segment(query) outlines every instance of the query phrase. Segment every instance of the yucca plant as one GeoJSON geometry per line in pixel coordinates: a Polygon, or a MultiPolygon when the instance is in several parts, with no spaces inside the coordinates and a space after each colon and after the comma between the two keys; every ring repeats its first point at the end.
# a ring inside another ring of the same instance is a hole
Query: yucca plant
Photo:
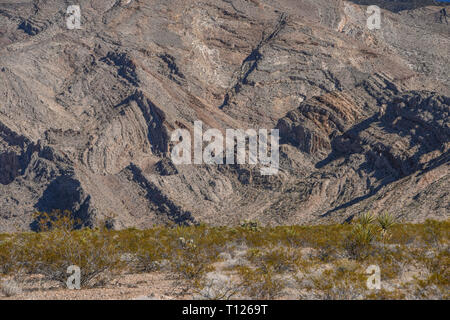
{"type": "Polygon", "coordinates": [[[368,226],[374,223],[375,222],[375,218],[373,214],[368,212],[369,213],[363,213],[358,219],[358,223],[363,226],[368,226]]]}
{"type": "Polygon", "coordinates": [[[371,213],[363,213],[358,219],[356,224],[354,224],[351,233],[350,237],[346,241],[346,245],[347,249],[351,255],[356,258],[360,258],[367,253],[367,250],[372,243],[376,237],[378,232],[376,225],[374,224],[375,218],[371,213]]]}
{"type": "Polygon", "coordinates": [[[390,213],[386,212],[377,217],[377,221],[381,229],[381,235],[384,243],[390,236],[390,230],[393,226],[395,223],[395,219],[390,213]]]}
{"type": "Polygon", "coordinates": [[[364,225],[365,224],[358,223],[353,227],[352,234],[357,244],[362,245],[370,245],[375,238],[376,234],[376,229],[372,224],[368,224],[364,225]]]}
{"type": "Polygon", "coordinates": [[[298,233],[295,227],[291,226],[285,229],[285,233],[287,242],[288,242],[291,247],[298,246],[297,240],[298,236],[298,233]]]}

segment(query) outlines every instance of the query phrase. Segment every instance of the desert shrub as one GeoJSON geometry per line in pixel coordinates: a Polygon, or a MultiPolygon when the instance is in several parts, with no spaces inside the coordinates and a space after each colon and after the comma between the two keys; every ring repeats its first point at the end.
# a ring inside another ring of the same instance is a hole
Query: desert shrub
{"type": "Polygon", "coordinates": [[[424,258],[423,261],[429,273],[428,279],[422,283],[430,286],[431,285],[435,285],[447,291],[450,286],[450,255],[448,249],[438,252],[435,257],[424,258]]]}
{"type": "Polygon", "coordinates": [[[359,217],[357,221],[353,226],[350,235],[345,239],[344,246],[347,252],[352,258],[359,259],[367,257],[369,252],[373,253],[373,242],[376,240],[382,240],[384,244],[392,235],[391,231],[395,223],[395,219],[391,214],[387,213],[382,214],[376,217],[370,213],[364,213],[359,217]]]}
{"type": "Polygon", "coordinates": [[[214,261],[214,257],[212,257],[206,252],[199,247],[192,241],[181,238],[178,246],[173,252],[170,262],[171,262],[172,270],[180,275],[185,279],[189,281],[198,281],[208,272],[213,271],[212,262],[214,261]]]}
{"type": "Polygon", "coordinates": [[[363,226],[368,226],[373,224],[375,220],[375,219],[374,215],[368,212],[369,213],[365,213],[361,214],[359,218],[358,219],[358,224],[362,225],[363,226]]]}
{"type": "Polygon", "coordinates": [[[432,247],[436,247],[436,248],[440,249],[442,245],[442,241],[444,237],[444,230],[442,230],[441,225],[439,222],[430,220],[426,220],[424,224],[424,229],[422,234],[422,238],[425,243],[432,247]]]}
{"type": "Polygon", "coordinates": [[[274,273],[279,274],[279,273],[292,272],[296,270],[298,264],[297,261],[300,258],[296,250],[289,248],[280,247],[277,247],[266,250],[268,249],[263,250],[254,248],[248,250],[247,255],[248,260],[262,270],[270,270],[274,273]]]}
{"type": "Polygon", "coordinates": [[[67,233],[60,230],[56,230],[42,236],[42,242],[34,245],[34,268],[33,272],[45,275],[49,279],[58,281],[64,285],[67,279],[67,268],[71,265],[77,265],[81,270],[81,283],[82,287],[94,285],[105,280],[105,276],[109,276],[119,271],[122,267],[121,255],[117,245],[107,232],[100,232],[93,230],[85,230],[67,233]]]}
{"type": "Polygon", "coordinates": [[[79,219],[75,219],[70,211],[66,210],[63,211],[59,210],[54,210],[49,213],[45,212],[36,212],[34,215],[34,222],[36,226],[37,231],[43,232],[53,230],[62,230],[71,231],[80,225],[81,221],[79,219]]]}
{"type": "Polygon", "coordinates": [[[196,292],[196,298],[202,299],[215,300],[229,300],[238,295],[242,289],[241,284],[234,282],[230,276],[216,272],[208,272],[205,276],[196,292]]]}
{"type": "Polygon", "coordinates": [[[14,296],[19,295],[22,293],[22,289],[15,280],[3,280],[0,284],[0,292],[6,296],[6,297],[10,297],[14,296]]]}
{"type": "Polygon", "coordinates": [[[253,268],[245,266],[238,266],[237,269],[238,274],[242,280],[241,285],[245,293],[249,296],[253,298],[260,299],[274,299],[280,296],[281,292],[285,288],[285,284],[283,280],[276,277],[276,273],[274,272],[273,268],[269,267],[268,269],[258,268],[253,268]]]}
{"type": "Polygon", "coordinates": [[[283,228],[284,234],[284,239],[288,246],[289,245],[291,247],[300,247],[301,245],[301,243],[298,229],[294,227],[285,227],[287,228],[283,228]]]}
{"type": "Polygon", "coordinates": [[[40,235],[33,233],[26,232],[12,235],[8,240],[4,241],[0,247],[1,270],[3,274],[16,274],[26,272],[31,269],[34,264],[33,248],[32,245],[40,241],[40,235]]]}
{"type": "Polygon", "coordinates": [[[320,299],[339,300],[355,299],[360,298],[365,290],[365,285],[366,277],[359,264],[351,260],[344,259],[338,261],[328,269],[323,270],[315,273],[308,278],[313,282],[312,288],[314,289],[316,297],[320,299]]]}
{"type": "Polygon", "coordinates": [[[354,239],[357,244],[367,246],[371,244],[375,240],[377,233],[377,229],[372,225],[368,225],[356,224],[352,231],[352,235],[354,239]]]}
{"type": "Polygon", "coordinates": [[[27,272],[44,275],[46,279],[57,281],[64,285],[68,277],[67,268],[72,265],[78,266],[81,270],[81,286],[95,285],[97,281],[104,281],[104,276],[112,274],[122,268],[121,255],[117,244],[113,238],[111,233],[106,230],[96,230],[86,229],[73,231],[76,221],[72,219],[69,212],[64,212],[60,219],[53,215],[39,214],[41,233],[28,233],[18,234],[13,237],[10,249],[10,257],[14,257],[15,265],[11,268],[15,270],[21,269],[27,272]]]}
{"type": "Polygon", "coordinates": [[[393,243],[409,245],[413,244],[416,245],[425,245],[430,248],[434,247],[436,248],[447,243],[450,235],[450,220],[442,221],[427,220],[423,223],[416,224],[410,223],[397,223],[392,226],[390,233],[389,243],[393,243]]]}
{"type": "Polygon", "coordinates": [[[340,243],[342,243],[349,231],[349,225],[330,225],[310,226],[302,227],[300,232],[301,240],[303,246],[307,246],[319,249],[330,245],[334,246],[338,248],[340,243]]]}
{"type": "Polygon", "coordinates": [[[369,250],[378,233],[378,228],[374,225],[375,217],[371,214],[362,214],[360,218],[358,219],[356,224],[354,224],[350,234],[345,241],[345,248],[347,252],[352,258],[357,259],[365,258],[369,254],[369,250]]]}
{"type": "Polygon", "coordinates": [[[137,250],[135,256],[135,261],[132,267],[133,271],[144,272],[149,272],[158,270],[160,266],[160,263],[166,256],[164,248],[156,239],[148,239],[141,242],[141,244],[137,250]]]}
{"type": "Polygon", "coordinates": [[[337,249],[336,248],[333,244],[327,243],[318,249],[317,259],[318,258],[321,262],[329,262],[333,259],[336,254],[337,249]]]}
{"type": "Polygon", "coordinates": [[[380,235],[384,244],[391,236],[391,230],[392,228],[395,224],[395,219],[392,215],[387,212],[385,212],[377,217],[377,222],[380,228],[380,235]]]}
{"type": "Polygon", "coordinates": [[[8,274],[15,270],[15,261],[14,257],[10,254],[14,251],[12,251],[13,242],[11,238],[4,238],[4,239],[0,241],[0,274],[8,274]]]}
{"type": "Polygon", "coordinates": [[[100,284],[109,275],[113,275],[125,270],[133,272],[151,272],[164,268],[178,275],[178,281],[200,297],[226,299],[235,295],[236,288],[248,297],[266,299],[280,296],[285,286],[284,278],[300,274],[309,281],[307,274],[334,266],[333,271],[326,272],[317,285],[321,293],[317,297],[330,299],[360,297],[361,287],[360,270],[349,270],[348,265],[357,264],[366,265],[375,264],[380,265],[382,280],[395,280],[401,278],[403,272],[412,266],[426,271],[424,277],[416,283],[420,296],[427,297],[438,292],[445,292],[449,282],[449,261],[448,244],[450,221],[430,221],[420,224],[397,224],[389,214],[383,214],[376,217],[366,213],[351,224],[309,226],[287,226],[263,227],[250,223],[235,227],[210,227],[204,224],[193,226],[157,226],[143,231],[133,228],[122,230],[110,230],[106,225],[102,228],[72,230],[80,224],[67,212],[54,212],[50,214],[39,214],[40,233],[26,232],[14,234],[0,234],[0,273],[11,275],[29,273],[38,273],[64,284],[68,276],[66,272],[68,265],[78,265],[81,270],[82,287],[100,284]],[[225,269],[238,277],[220,276],[220,272],[213,272],[215,265],[224,268],[224,263],[214,264],[233,250],[237,252],[235,261],[243,260],[225,269]],[[350,259],[346,266],[341,263],[343,256],[350,259]],[[305,259],[300,258],[302,252],[306,254],[305,259]],[[217,279],[211,278],[213,274],[218,274],[217,279]]]}
{"type": "Polygon", "coordinates": [[[159,228],[157,228],[146,230],[140,230],[133,228],[113,232],[114,236],[119,247],[118,250],[123,253],[122,259],[127,261],[125,261],[130,272],[149,272],[159,270],[161,261],[168,258],[170,255],[170,242],[165,235],[159,235],[159,228]]]}

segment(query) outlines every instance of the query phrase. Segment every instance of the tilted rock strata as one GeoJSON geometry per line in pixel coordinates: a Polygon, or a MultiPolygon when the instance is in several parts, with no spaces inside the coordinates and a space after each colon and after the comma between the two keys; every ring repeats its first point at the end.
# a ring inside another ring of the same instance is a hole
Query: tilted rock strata
{"type": "Polygon", "coordinates": [[[193,224],[203,222],[214,224],[236,224],[245,218],[273,224],[343,222],[364,211],[389,211],[407,222],[432,218],[446,219],[449,215],[449,65],[449,28],[444,5],[438,6],[431,2],[377,1],[383,12],[381,29],[371,31],[366,28],[366,4],[362,1],[289,0],[219,1],[117,1],[113,0],[81,1],[82,30],[68,30],[65,23],[67,7],[62,1],[29,1],[0,2],[0,231],[34,228],[33,212],[69,209],[88,226],[96,225],[104,216],[115,215],[115,228],[146,227],[161,223],[193,224]],[[203,121],[205,129],[280,128],[280,168],[278,176],[261,176],[259,166],[241,165],[174,165],[170,159],[170,133],[177,128],[192,130],[195,120],[203,121]]]}

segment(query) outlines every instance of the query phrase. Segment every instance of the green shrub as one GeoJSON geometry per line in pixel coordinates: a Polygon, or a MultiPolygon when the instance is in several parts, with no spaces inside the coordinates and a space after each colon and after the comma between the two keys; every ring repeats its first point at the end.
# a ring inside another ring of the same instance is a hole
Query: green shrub
{"type": "Polygon", "coordinates": [[[344,245],[348,253],[352,258],[356,259],[360,259],[366,257],[370,248],[378,233],[378,228],[374,224],[375,219],[373,215],[369,213],[365,213],[367,214],[362,214],[355,224],[353,225],[350,236],[346,240],[344,245]]]}
{"type": "Polygon", "coordinates": [[[390,232],[392,228],[395,224],[395,219],[392,215],[387,212],[385,212],[377,217],[377,221],[381,229],[381,235],[383,242],[384,242],[390,238],[391,234],[390,232]]]}
{"type": "Polygon", "coordinates": [[[249,267],[244,266],[240,266],[237,270],[239,275],[242,280],[241,286],[246,294],[253,298],[260,299],[274,299],[278,297],[281,293],[285,286],[285,282],[280,279],[275,277],[276,273],[274,271],[272,267],[261,269],[263,268],[258,268],[254,269],[249,267]]]}
{"type": "Polygon", "coordinates": [[[66,211],[59,218],[52,214],[39,214],[40,227],[41,233],[25,233],[14,235],[9,245],[9,271],[17,272],[21,270],[30,273],[44,275],[46,279],[58,281],[61,285],[65,285],[68,277],[67,268],[72,265],[78,266],[81,270],[81,286],[93,286],[98,282],[104,281],[105,277],[120,271],[123,267],[119,247],[111,233],[106,230],[96,230],[86,229],[74,231],[76,220],[72,219],[71,214],[66,211]]]}

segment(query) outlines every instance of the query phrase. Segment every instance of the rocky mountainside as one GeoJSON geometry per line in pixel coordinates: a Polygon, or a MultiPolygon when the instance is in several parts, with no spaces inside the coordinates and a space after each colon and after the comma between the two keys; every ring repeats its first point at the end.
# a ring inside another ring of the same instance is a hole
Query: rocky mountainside
{"type": "Polygon", "coordinates": [[[34,228],[33,212],[69,209],[89,227],[107,216],[115,215],[114,228],[144,227],[172,221],[181,224],[236,224],[244,218],[274,224],[294,224],[344,222],[365,211],[380,212],[389,211],[403,221],[421,221],[427,218],[446,219],[450,216],[449,148],[450,144],[450,29],[447,18],[448,5],[431,1],[255,0],[192,1],[156,0],[78,0],[81,10],[81,29],[69,29],[66,25],[68,1],[48,0],[0,0],[0,231],[34,228]],[[192,130],[195,120],[202,120],[204,128],[228,129],[280,129],[280,169],[277,175],[262,176],[257,165],[175,165],[171,160],[171,132],[178,127],[192,130]],[[381,6],[381,29],[368,30],[367,4],[381,6]]]}

